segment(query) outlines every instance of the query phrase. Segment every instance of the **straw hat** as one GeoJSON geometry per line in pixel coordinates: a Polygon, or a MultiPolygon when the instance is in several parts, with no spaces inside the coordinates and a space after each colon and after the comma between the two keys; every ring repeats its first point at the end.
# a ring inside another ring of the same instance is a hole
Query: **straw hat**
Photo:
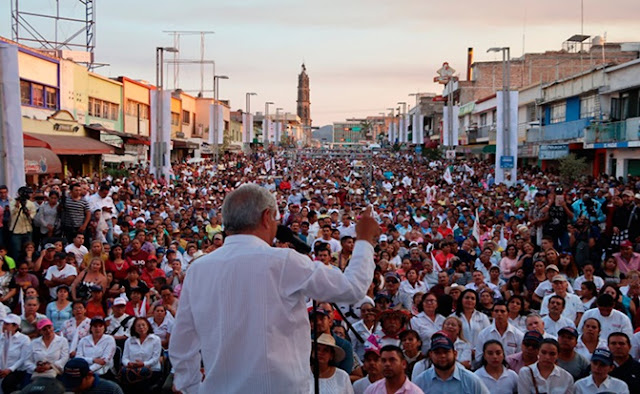
{"type": "Polygon", "coordinates": [[[333,361],[337,363],[341,361],[345,358],[345,354],[344,350],[340,347],[336,345],[335,339],[329,334],[323,333],[318,337],[317,342],[319,345],[323,345],[328,346],[334,349],[334,356],[333,361]]]}

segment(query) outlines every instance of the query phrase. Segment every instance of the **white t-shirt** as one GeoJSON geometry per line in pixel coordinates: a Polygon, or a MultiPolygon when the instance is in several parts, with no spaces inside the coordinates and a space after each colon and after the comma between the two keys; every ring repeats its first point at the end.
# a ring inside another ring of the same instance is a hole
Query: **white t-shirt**
{"type": "Polygon", "coordinates": [[[617,310],[613,309],[608,317],[602,316],[598,308],[594,308],[585,312],[577,328],[580,333],[582,333],[584,321],[589,318],[595,318],[600,322],[601,326],[600,338],[608,338],[609,335],[614,332],[623,332],[631,339],[634,335],[631,320],[623,313],[617,310]]]}
{"type": "Polygon", "coordinates": [[[83,245],[79,246],[81,247],[76,247],[75,244],[71,243],[65,247],[65,252],[69,253],[70,252],[74,254],[76,259],[76,262],[79,266],[82,262],[84,256],[88,253],[88,249],[83,245]]]}
{"type": "MultiPolygon", "coordinates": [[[[63,279],[67,278],[71,276],[77,276],[77,272],[76,268],[66,263],[62,270],[59,269],[57,265],[50,266],[47,270],[45,274],[45,280],[51,280],[54,276],[59,279],[63,279]]],[[[50,288],[50,295],[53,299],[57,297],[56,293],[59,286],[55,286],[50,288]]]]}
{"type": "Polygon", "coordinates": [[[370,386],[373,382],[372,383],[369,379],[369,375],[360,379],[353,383],[353,388],[354,394],[362,394],[365,392],[366,388],[370,386]]]}
{"type": "MultiPolygon", "coordinates": [[[[552,287],[552,283],[548,280],[544,280],[546,281],[541,282],[535,290],[534,293],[540,297],[543,298],[547,295],[551,294],[554,292],[552,287]]],[[[567,293],[574,293],[573,287],[572,287],[570,283],[568,283],[567,293]]]]}
{"type": "MultiPolygon", "coordinates": [[[[334,373],[332,377],[328,378],[319,378],[319,392],[325,394],[354,394],[354,390],[352,385],[348,374],[344,371],[338,368],[336,368],[334,373]]],[[[314,388],[313,386],[314,382],[311,378],[310,385],[311,392],[313,392],[314,388]]]]}
{"type": "Polygon", "coordinates": [[[491,388],[491,394],[511,394],[517,391],[518,375],[512,370],[505,367],[502,374],[497,380],[486,372],[485,367],[482,367],[475,372],[475,375],[480,378],[487,388],[491,388]]]}
{"type": "MultiPolygon", "coordinates": [[[[598,291],[600,291],[601,287],[604,285],[604,281],[601,277],[597,276],[593,276],[593,281],[598,291]]],[[[580,275],[574,282],[574,287],[577,289],[581,289],[581,284],[589,280],[585,279],[584,275],[580,275]]]]}

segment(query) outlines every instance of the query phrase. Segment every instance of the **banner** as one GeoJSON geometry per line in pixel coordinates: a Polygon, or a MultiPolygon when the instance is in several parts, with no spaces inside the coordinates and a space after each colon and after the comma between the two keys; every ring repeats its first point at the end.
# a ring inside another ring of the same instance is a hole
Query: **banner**
{"type": "Polygon", "coordinates": [[[479,220],[478,209],[476,209],[475,212],[475,216],[473,226],[472,234],[480,246],[480,225],[479,220]]]}
{"type": "Polygon", "coordinates": [[[401,115],[398,119],[398,142],[402,144],[402,143],[406,143],[406,137],[407,137],[405,132],[406,128],[405,120],[404,116],[401,115]]]}
{"type": "Polygon", "coordinates": [[[255,136],[253,125],[253,115],[248,113],[243,113],[242,116],[243,143],[252,143],[255,136]]]}
{"type": "Polygon", "coordinates": [[[459,122],[458,116],[459,112],[459,106],[453,106],[453,120],[452,127],[453,125],[452,140],[450,144],[449,137],[449,106],[443,106],[443,131],[442,129],[443,136],[443,146],[458,146],[459,122]]]}
{"type": "Polygon", "coordinates": [[[508,138],[510,151],[507,159],[511,163],[513,163],[512,168],[501,168],[501,163],[508,161],[501,158],[504,156],[504,148],[506,144],[504,121],[504,95],[502,91],[498,91],[496,99],[497,101],[496,137],[495,178],[496,184],[504,183],[510,186],[517,181],[518,136],[518,91],[509,91],[509,131],[510,137],[508,138]]]}
{"type": "Polygon", "coordinates": [[[220,104],[216,104],[217,110],[217,120],[216,118],[217,123],[216,127],[217,133],[217,140],[219,145],[222,145],[224,142],[224,106],[220,104]]]}
{"type": "Polygon", "coordinates": [[[453,180],[450,169],[450,166],[447,166],[443,176],[443,178],[450,186],[453,182],[453,180]]]}
{"type": "Polygon", "coordinates": [[[262,132],[263,142],[265,145],[269,143],[269,124],[268,119],[265,117],[262,122],[262,132]]]}
{"type": "Polygon", "coordinates": [[[0,183],[7,185],[10,198],[16,195],[18,188],[25,185],[25,170],[24,147],[22,126],[20,81],[18,67],[18,48],[14,45],[0,42],[0,122],[0,151],[5,153],[0,162],[0,183]]]}
{"type": "Polygon", "coordinates": [[[150,122],[151,128],[150,137],[151,173],[159,179],[162,174],[168,181],[170,178],[171,164],[170,160],[171,146],[171,91],[162,91],[162,95],[158,95],[158,90],[152,90],[150,96],[150,122]],[[158,174],[156,168],[160,168],[160,174],[158,174]],[[158,98],[161,101],[159,106],[157,102],[158,98]],[[160,108],[160,113],[157,109],[160,108]]]}
{"type": "Polygon", "coordinates": [[[424,144],[424,120],[423,116],[419,113],[413,114],[412,127],[412,144],[424,144]]]}
{"type": "Polygon", "coordinates": [[[392,144],[394,143],[393,134],[393,121],[389,123],[388,128],[388,141],[391,145],[392,144]]]}

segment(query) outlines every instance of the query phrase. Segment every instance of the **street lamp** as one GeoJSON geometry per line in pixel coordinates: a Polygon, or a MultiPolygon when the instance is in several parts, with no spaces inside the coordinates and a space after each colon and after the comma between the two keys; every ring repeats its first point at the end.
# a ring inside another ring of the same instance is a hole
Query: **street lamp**
{"type": "MultiPolygon", "coordinates": [[[[502,155],[503,156],[511,157],[511,144],[510,115],[510,47],[492,47],[487,50],[487,53],[492,52],[502,52],[503,60],[502,59],[503,71],[503,113],[502,146],[503,144],[502,155]]],[[[513,178],[508,182],[514,182],[513,178]]],[[[516,166],[515,159],[513,165],[516,166]]],[[[511,173],[511,168],[507,170],[511,173]]]]}
{"type": "MultiPolygon", "coordinates": [[[[163,171],[163,170],[168,141],[164,141],[163,132],[162,114],[163,104],[163,83],[164,77],[163,73],[164,69],[164,52],[176,53],[179,51],[174,47],[156,47],[156,100],[155,117],[156,121],[155,134],[152,139],[152,143],[154,144],[154,153],[151,159],[153,168],[155,168],[155,175],[159,180],[163,171]]],[[[164,174],[168,177],[168,174],[164,174]]]]}
{"type": "Polygon", "coordinates": [[[273,105],[275,103],[273,102],[265,102],[265,113],[264,117],[265,121],[264,123],[263,138],[264,147],[266,148],[269,138],[269,134],[268,136],[269,130],[269,105],[273,105]]]}
{"type": "Polygon", "coordinates": [[[214,75],[214,135],[215,159],[216,165],[218,162],[219,151],[218,134],[220,132],[224,133],[224,130],[218,130],[218,118],[217,120],[218,114],[217,105],[219,105],[219,79],[229,79],[229,77],[225,75],[214,75]]]}

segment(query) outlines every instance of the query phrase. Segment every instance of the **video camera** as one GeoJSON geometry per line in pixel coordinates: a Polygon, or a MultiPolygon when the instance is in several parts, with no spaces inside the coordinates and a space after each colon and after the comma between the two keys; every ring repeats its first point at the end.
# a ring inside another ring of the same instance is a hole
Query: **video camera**
{"type": "Polygon", "coordinates": [[[17,200],[22,204],[20,205],[25,205],[26,203],[30,198],[33,193],[33,191],[30,187],[24,186],[23,186],[18,189],[18,196],[17,200]]]}

